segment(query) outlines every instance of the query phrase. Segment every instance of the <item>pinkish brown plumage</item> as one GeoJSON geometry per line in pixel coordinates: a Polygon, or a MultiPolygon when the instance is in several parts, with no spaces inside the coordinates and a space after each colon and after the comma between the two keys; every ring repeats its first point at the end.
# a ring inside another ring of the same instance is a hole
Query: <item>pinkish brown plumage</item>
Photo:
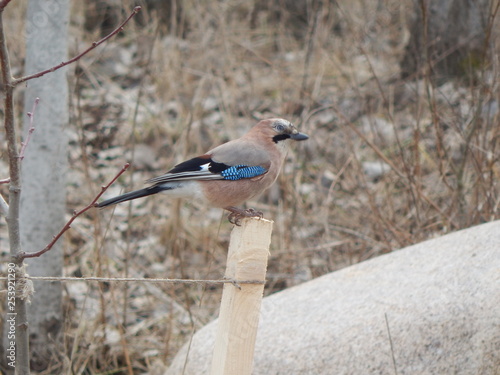
{"type": "Polygon", "coordinates": [[[221,145],[209,151],[205,154],[186,161],[177,165],[167,173],[149,180],[151,186],[115,197],[102,202],[96,206],[103,207],[161,192],[166,193],[174,197],[201,198],[213,206],[223,208],[230,211],[233,222],[242,216],[259,216],[263,215],[252,210],[242,210],[236,207],[251,198],[261,193],[273,184],[278,176],[284,160],[286,144],[288,139],[299,141],[308,139],[307,135],[298,132],[288,120],[276,118],[261,121],[246,134],[240,138],[221,145]]]}

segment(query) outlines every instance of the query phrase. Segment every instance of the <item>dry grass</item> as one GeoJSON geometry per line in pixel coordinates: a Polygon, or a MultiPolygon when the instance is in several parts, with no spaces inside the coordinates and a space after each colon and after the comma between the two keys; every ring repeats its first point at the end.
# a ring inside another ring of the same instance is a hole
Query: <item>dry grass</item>
{"type": "MultiPolygon", "coordinates": [[[[411,6],[410,1],[354,2],[309,10],[302,25],[293,14],[282,9],[277,20],[271,8],[256,12],[255,2],[210,2],[182,1],[183,15],[168,35],[157,34],[158,16],[146,7],[143,11],[144,25],[130,25],[122,35],[80,62],[70,77],[72,110],[68,207],[82,207],[126,161],[135,167],[112,188],[110,195],[131,189],[186,158],[243,133],[260,118],[274,116],[286,117],[311,136],[309,141],[292,146],[285,168],[276,185],[251,205],[275,221],[266,294],[272,293],[358,262],[436,236],[499,218],[499,132],[500,72],[498,39],[493,38],[490,65],[471,73],[474,79],[455,81],[436,87],[426,78],[413,83],[400,80],[398,64],[408,37],[406,19],[411,6]]],[[[158,374],[194,330],[216,317],[221,290],[217,287],[128,284],[67,283],[66,288],[67,315],[64,341],[48,373],[68,372],[70,367],[76,374],[127,373],[127,365],[136,373],[158,374]]],[[[65,274],[91,276],[217,279],[223,275],[230,226],[219,211],[195,202],[178,202],[159,196],[117,206],[115,210],[96,211],[79,221],[67,237],[65,274]]],[[[82,34],[85,2],[74,4],[72,26],[75,50],[99,36],[99,29],[82,34]]],[[[22,66],[22,49],[12,46],[13,66],[22,66]]],[[[22,25],[21,18],[11,20],[12,34],[22,25]]]]}

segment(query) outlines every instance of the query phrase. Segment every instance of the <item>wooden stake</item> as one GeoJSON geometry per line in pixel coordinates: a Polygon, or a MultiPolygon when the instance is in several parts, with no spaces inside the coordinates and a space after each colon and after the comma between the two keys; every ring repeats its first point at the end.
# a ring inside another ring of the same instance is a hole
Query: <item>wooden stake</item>
{"type": "MultiPolygon", "coordinates": [[[[260,307],[265,283],[257,284],[224,285],[211,370],[211,375],[250,375],[252,371],[254,349],[259,319],[260,307]]],[[[242,220],[242,226],[235,226],[231,234],[225,277],[236,281],[241,280],[248,280],[265,281],[273,221],[263,219],[249,218],[242,220]]]]}

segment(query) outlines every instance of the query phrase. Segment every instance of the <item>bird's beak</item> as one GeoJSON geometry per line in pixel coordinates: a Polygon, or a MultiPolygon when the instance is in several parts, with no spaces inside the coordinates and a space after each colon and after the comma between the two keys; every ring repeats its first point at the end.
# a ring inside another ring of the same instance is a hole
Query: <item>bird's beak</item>
{"type": "Polygon", "coordinates": [[[309,136],[303,133],[301,133],[295,130],[290,136],[291,139],[298,141],[306,140],[310,137],[309,136]]]}

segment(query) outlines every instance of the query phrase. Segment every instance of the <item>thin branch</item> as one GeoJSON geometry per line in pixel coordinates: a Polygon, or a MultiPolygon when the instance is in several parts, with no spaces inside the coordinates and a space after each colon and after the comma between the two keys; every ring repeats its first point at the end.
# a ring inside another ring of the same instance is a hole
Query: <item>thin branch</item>
{"type": "MultiPolygon", "coordinates": [[[[317,28],[321,14],[322,9],[318,9],[320,5],[313,1],[313,9],[311,9],[311,19],[308,20],[308,24],[313,24],[308,28],[308,32],[305,55],[302,83],[300,93],[300,99],[303,100],[306,93],[308,93],[308,89],[307,87],[310,71],[310,64],[313,53],[315,46],[315,42],[317,38],[317,28]]],[[[310,97],[312,95],[307,95],[310,97]]]]}
{"type": "MultiPolygon", "coordinates": [[[[7,219],[8,226],[10,251],[13,256],[19,252],[21,248],[20,239],[19,216],[20,188],[20,172],[17,143],[14,109],[14,100],[10,62],[9,57],[3,23],[3,12],[0,10],[0,58],[1,74],[4,87],[4,125],[7,144],[7,153],[9,161],[9,178],[2,180],[2,183],[9,183],[9,194],[8,205],[9,207],[7,219]]],[[[7,4],[4,0],[0,5],[6,6],[7,4]]]]}
{"type": "MultiPolygon", "coordinates": [[[[20,277],[25,274],[22,264],[22,260],[16,260],[15,257],[21,250],[19,215],[21,186],[20,175],[20,161],[18,157],[17,142],[14,109],[14,87],[12,84],[12,77],[9,57],[3,21],[3,9],[8,4],[9,0],[5,0],[0,3],[0,59],[2,82],[4,86],[4,125],[7,144],[7,153],[9,161],[9,174],[10,178],[9,189],[9,207],[6,219],[8,226],[8,231],[10,251],[13,260],[20,270],[20,277]]],[[[15,370],[19,375],[30,374],[29,353],[29,347],[27,305],[28,302],[26,296],[16,291],[15,302],[16,323],[17,327],[16,332],[16,356],[18,359],[15,370]]]]}
{"type": "Polygon", "coordinates": [[[391,352],[392,359],[394,370],[394,374],[397,375],[398,375],[397,367],[396,362],[394,351],[393,343],[392,338],[390,331],[389,324],[388,320],[387,313],[384,313],[387,331],[389,339],[391,352]]]}
{"type": "Polygon", "coordinates": [[[32,111],[27,113],[27,116],[31,119],[29,120],[30,126],[26,138],[24,142],[21,142],[21,149],[18,158],[23,161],[25,152],[31,138],[31,134],[35,131],[34,122],[34,115],[38,104],[40,100],[37,96],[34,102],[34,103],[32,111]]]}
{"type": "Polygon", "coordinates": [[[49,251],[53,246],[65,232],[71,228],[71,225],[76,218],[95,206],[96,202],[109,187],[127,170],[130,165],[131,164],[127,163],[123,167],[113,179],[106,185],[101,187],[101,191],[97,194],[90,204],[85,207],[79,211],[74,211],[72,216],[68,222],[64,226],[58,234],[54,236],[53,240],[43,249],[39,251],[30,253],[21,252],[16,255],[16,258],[22,260],[27,258],[31,258],[38,257],[49,251]]]}
{"type": "Polygon", "coordinates": [[[141,6],[136,6],[128,17],[114,30],[109,34],[97,42],[93,42],[91,46],[84,51],[79,54],[71,59],[61,63],[53,67],[37,73],[27,76],[15,79],[10,83],[14,86],[29,80],[40,77],[44,75],[55,71],[65,66],[77,61],[86,54],[100,45],[115,35],[122,31],[124,27],[130,20],[134,16],[141,10],[141,6]]]}
{"type": "Polygon", "coordinates": [[[11,179],[9,178],[4,178],[6,179],[1,179],[0,182],[0,184],[5,184],[10,183],[11,179]]]}
{"type": "Polygon", "coordinates": [[[0,214],[6,218],[8,217],[9,209],[9,207],[7,203],[3,197],[4,196],[0,195],[0,214]]]}

